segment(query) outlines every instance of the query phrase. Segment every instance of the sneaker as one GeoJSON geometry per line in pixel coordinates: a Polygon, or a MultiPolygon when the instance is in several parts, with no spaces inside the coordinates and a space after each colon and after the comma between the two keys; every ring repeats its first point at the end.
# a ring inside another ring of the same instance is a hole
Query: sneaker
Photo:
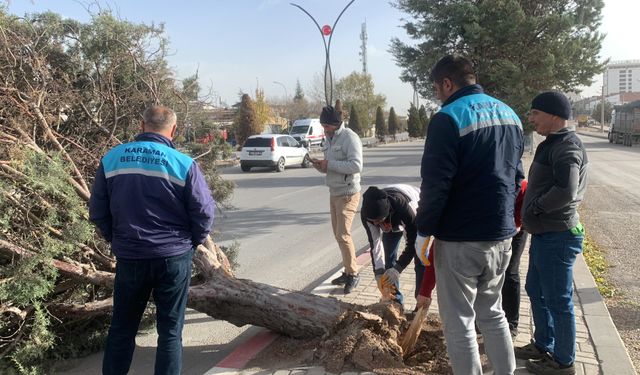
{"type": "Polygon", "coordinates": [[[568,366],[564,366],[555,361],[551,356],[547,354],[540,359],[536,360],[531,359],[527,360],[525,365],[528,371],[533,374],[542,375],[575,375],[575,368],[574,363],[568,366]]]}
{"type": "Polygon", "coordinates": [[[347,275],[344,271],[340,276],[336,278],[331,281],[331,284],[336,285],[343,285],[346,283],[347,279],[347,275]]]}
{"type": "Polygon", "coordinates": [[[344,288],[344,294],[348,294],[358,285],[359,281],[359,276],[357,275],[346,275],[346,280],[344,288]]]}
{"type": "Polygon", "coordinates": [[[542,351],[535,345],[533,340],[528,344],[521,347],[515,347],[514,350],[515,357],[519,359],[528,360],[530,359],[537,360],[544,358],[546,352],[542,351]]]}

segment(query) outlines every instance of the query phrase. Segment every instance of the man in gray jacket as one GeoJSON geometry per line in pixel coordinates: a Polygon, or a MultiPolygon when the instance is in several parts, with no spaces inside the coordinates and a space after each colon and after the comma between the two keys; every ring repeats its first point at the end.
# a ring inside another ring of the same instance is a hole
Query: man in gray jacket
{"type": "Polygon", "coordinates": [[[334,235],[341,250],[344,268],[342,275],[331,282],[335,285],[344,285],[344,294],[350,293],[358,284],[358,271],[356,263],[355,248],[351,236],[352,222],[358,207],[360,199],[360,175],[363,165],[361,140],[357,134],[343,125],[341,111],[331,106],[325,106],[322,111],[320,118],[320,122],[324,129],[326,140],[324,148],[324,160],[314,160],[314,167],[319,171],[326,174],[326,183],[330,191],[330,205],[331,221],[334,235]]]}
{"type": "Polygon", "coordinates": [[[523,226],[532,235],[529,265],[525,288],[530,298],[535,329],[531,344],[514,349],[516,357],[528,360],[525,367],[534,374],[575,374],[574,362],[576,333],[574,309],[572,300],[573,288],[573,265],[578,254],[582,252],[584,232],[577,210],[586,189],[588,160],[584,146],[574,131],[566,126],[571,113],[571,106],[567,98],[559,92],[545,92],[535,97],[532,103],[529,119],[538,134],[546,136],[546,140],[538,145],[529,173],[528,185],[523,204],[523,226]]]}

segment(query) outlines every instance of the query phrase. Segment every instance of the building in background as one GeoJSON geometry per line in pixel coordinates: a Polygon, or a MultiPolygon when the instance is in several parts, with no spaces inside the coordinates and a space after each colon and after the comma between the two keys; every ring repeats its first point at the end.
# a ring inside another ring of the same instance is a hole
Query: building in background
{"type": "MultiPolygon", "coordinates": [[[[615,61],[610,63],[607,67],[604,76],[604,92],[605,96],[626,93],[640,93],[640,60],[627,60],[623,61],[615,61]]],[[[624,101],[625,97],[620,97],[621,101],[624,101]]],[[[619,105],[623,103],[615,103],[619,105]]]]}

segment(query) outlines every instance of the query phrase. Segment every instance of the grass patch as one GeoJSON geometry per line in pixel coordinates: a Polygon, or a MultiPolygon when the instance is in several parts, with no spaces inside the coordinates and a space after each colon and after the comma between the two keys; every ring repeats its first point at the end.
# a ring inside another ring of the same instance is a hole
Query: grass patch
{"type": "Polygon", "coordinates": [[[610,298],[618,294],[618,291],[607,278],[609,266],[604,256],[603,252],[588,235],[585,238],[583,245],[583,255],[588,266],[594,278],[601,295],[606,298],[610,298]]]}

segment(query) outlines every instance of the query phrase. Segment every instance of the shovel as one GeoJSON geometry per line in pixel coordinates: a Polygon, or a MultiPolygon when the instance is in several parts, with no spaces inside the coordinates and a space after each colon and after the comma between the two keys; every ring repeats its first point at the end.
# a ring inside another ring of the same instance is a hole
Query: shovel
{"type": "Polygon", "coordinates": [[[405,333],[401,341],[400,345],[403,351],[403,358],[406,358],[413,349],[417,342],[417,340],[422,329],[422,326],[427,316],[428,309],[429,305],[425,306],[421,306],[416,313],[408,329],[405,333]]]}

